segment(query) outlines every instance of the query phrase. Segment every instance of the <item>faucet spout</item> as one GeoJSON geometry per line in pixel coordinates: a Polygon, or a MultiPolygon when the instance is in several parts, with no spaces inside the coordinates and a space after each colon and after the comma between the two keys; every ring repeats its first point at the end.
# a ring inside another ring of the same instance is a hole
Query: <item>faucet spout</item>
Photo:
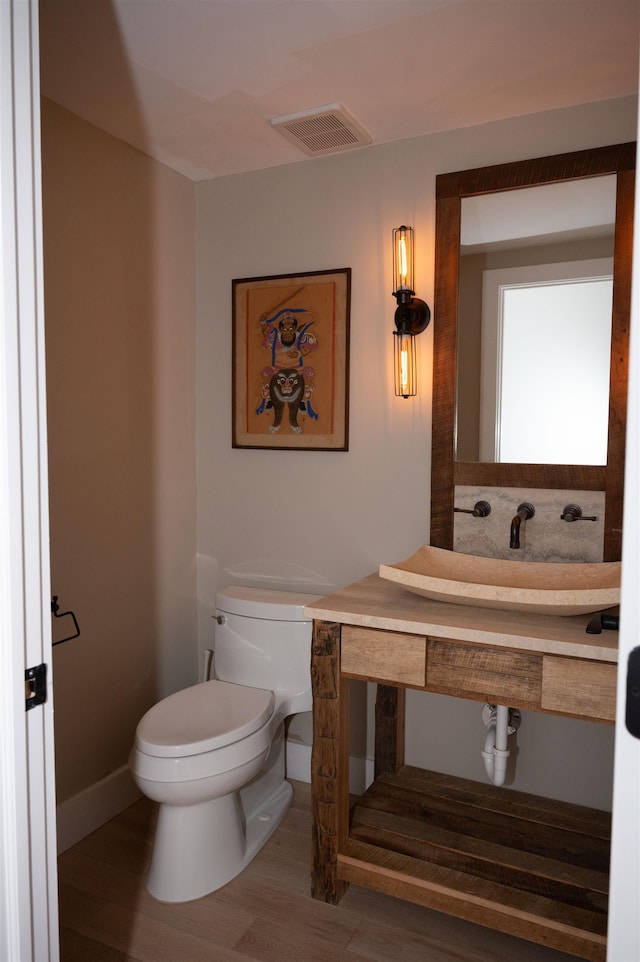
{"type": "Polygon", "coordinates": [[[512,520],[510,530],[510,549],[518,549],[521,547],[520,542],[520,527],[523,522],[533,517],[535,513],[535,508],[530,502],[523,502],[518,507],[517,512],[512,520]]]}

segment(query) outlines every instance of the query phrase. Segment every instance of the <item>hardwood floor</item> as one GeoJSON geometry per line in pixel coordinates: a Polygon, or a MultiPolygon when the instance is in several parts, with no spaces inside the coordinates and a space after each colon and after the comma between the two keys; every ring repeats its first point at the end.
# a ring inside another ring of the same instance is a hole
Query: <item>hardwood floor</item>
{"type": "Polygon", "coordinates": [[[145,798],[59,857],[61,962],[219,962],[400,962],[576,962],[573,957],[352,885],[338,906],[327,905],[310,898],[310,785],[294,782],[294,801],[284,820],[265,847],[241,875],[219,891],[197,901],[175,905],[156,902],[146,891],[144,879],[153,833],[157,806],[145,798]]]}

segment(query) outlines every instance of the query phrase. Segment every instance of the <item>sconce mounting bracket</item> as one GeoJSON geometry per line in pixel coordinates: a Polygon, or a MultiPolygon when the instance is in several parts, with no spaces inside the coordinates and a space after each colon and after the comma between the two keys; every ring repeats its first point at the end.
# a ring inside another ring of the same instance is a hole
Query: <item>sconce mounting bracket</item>
{"type": "Polygon", "coordinates": [[[394,317],[395,324],[399,333],[405,335],[409,334],[414,335],[422,333],[430,323],[431,315],[430,309],[424,301],[414,296],[412,292],[397,292],[396,296],[398,304],[394,317]]]}

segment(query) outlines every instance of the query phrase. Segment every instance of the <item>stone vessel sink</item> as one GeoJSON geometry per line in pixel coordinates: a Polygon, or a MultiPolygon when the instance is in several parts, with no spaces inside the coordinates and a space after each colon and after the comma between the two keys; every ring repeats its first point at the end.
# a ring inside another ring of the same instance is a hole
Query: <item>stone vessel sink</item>
{"type": "Polygon", "coordinates": [[[546,563],[503,560],[474,556],[424,545],[407,560],[393,565],[380,564],[379,573],[381,577],[399,584],[411,591],[437,601],[522,612],[567,616],[604,610],[620,603],[620,562],[602,563],[546,563]]]}

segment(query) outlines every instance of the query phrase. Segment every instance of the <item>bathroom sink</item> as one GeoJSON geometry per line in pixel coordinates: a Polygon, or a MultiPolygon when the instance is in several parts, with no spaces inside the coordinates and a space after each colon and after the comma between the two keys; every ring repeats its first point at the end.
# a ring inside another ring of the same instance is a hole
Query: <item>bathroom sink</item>
{"type": "Polygon", "coordinates": [[[423,545],[412,557],[393,565],[380,564],[379,574],[383,578],[395,582],[413,592],[436,601],[514,611],[567,616],[604,610],[620,603],[620,562],[602,563],[553,563],[525,562],[485,558],[423,545]]]}

